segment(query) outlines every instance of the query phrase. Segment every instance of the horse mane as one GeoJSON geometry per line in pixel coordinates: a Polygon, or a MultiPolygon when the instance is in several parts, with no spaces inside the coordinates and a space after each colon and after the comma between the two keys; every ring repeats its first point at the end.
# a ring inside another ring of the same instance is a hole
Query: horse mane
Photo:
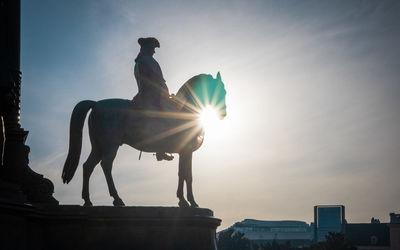
{"type": "Polygon", "coordinates": [[[192,94],[192,90],[195,89],[197,84],[201,84],[203,82],[207,82],[215,80],[210,74],[201,74],[194,76],[187,81],[181,86],[176,95],[176,97],[179,103],[183,104],[187,102],[193,104],[196,102],[192,94]]]}

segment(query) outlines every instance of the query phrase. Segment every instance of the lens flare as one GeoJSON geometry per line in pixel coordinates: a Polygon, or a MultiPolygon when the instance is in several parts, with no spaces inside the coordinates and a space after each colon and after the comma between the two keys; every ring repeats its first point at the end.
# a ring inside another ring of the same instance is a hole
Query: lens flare
{"type": "Polygon", "coordinates": [[[217,124],[219,120],[217,111],[212,107],[208,105],[201,111],[200,116],[200,121],[202,125],[203,126],[207,129],[208,128],[215,127],[217,124]]]}

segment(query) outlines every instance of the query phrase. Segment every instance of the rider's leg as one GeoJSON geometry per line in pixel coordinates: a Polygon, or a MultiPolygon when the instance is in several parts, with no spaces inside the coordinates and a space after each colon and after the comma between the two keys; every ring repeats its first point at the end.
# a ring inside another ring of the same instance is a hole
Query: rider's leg
{"type": "MultiPolygon", "coordinates": [[[[161,93],[157,93],[158,97],[158,104],[156,100],[153,104],[155,108],[156,109],[162,112],[163,111],[165,111],[169,108],[167,108],[169,101],[169,96],[168,89],[165,84],[165,88],[161,88],[161,93]]],[[[174,159],[175,158],[171,155],[169,155],[164,152],[156,152],[156,157],[158,161],[165,160],[170,161],[174,159]]],[[[157,99],[156,97],[155,100],[157,99]]]]}
{"type": "Polygon", "coordinates": [[[174,156],[173,155],[169,155],[164,152],[156,152],[156,157],[158,161],[165,160],[170,161],[174,159],[174,156]]]}

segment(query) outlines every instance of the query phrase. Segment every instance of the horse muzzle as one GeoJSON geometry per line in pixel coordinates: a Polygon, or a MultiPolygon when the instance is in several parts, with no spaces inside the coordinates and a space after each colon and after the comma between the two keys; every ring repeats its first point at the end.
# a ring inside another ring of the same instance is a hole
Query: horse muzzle
{"type": "Polygon", "coordinates": [[[218,112],[219,116],[220,121],[221,120],[225,118],[227,114],[227,113],[226,109],[222,109],[218,112]]]}

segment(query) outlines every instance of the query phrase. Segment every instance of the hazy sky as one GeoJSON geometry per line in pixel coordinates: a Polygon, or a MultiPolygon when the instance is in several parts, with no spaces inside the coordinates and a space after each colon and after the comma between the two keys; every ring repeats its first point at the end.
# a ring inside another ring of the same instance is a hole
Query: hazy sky
{"type": "MultiPolygon", "coordinates": [[[[212,209],[217,217],[222,219],[221,229],[245,218],[272,220],[289,219],[312,221],[314,204],[342,204],[346,206],[346,219],[350,222],[368,222],[372,216],[388,222],[390,212],[400,212],[400,3],[395,1],[159,1],[45,1],[23,0],[21,58],[22,82],[22,126],[31,132],[26,143],[31,146],[30,167],[52,180],[55,185],[55,197],[63,204],[81,204],[82,166],[68,186],[61,183],[61,173],[68,148],[69,118],[74,105],[84,99],[97,100],[114,97],[130,99],[138,92],[132,69],[139,48],[138,37],[156,36],[162,44],[154,56],[161,66],[170,91],[174,93],[189,78],[200,73],[216,74],[220,70],[227,92],[227,116],[217,127],[206,132],[205,142],[193,157],[194,195],[200,206],[212,209]]],[[[178,157],[172,162],[157,162],[152,154],[145,154],[138,161],[139,151],[123,145],[114,163],[113,174],[118,191],[128,206],[176,206],[177,171],[178,157]]],[[[101,168],[97,167],[92,176],[90,186],[92,200],[95,205],[112,205],[101,168]]],[[[81,162],[86,160],[90,147],[86,128],[81,162]]]]}

